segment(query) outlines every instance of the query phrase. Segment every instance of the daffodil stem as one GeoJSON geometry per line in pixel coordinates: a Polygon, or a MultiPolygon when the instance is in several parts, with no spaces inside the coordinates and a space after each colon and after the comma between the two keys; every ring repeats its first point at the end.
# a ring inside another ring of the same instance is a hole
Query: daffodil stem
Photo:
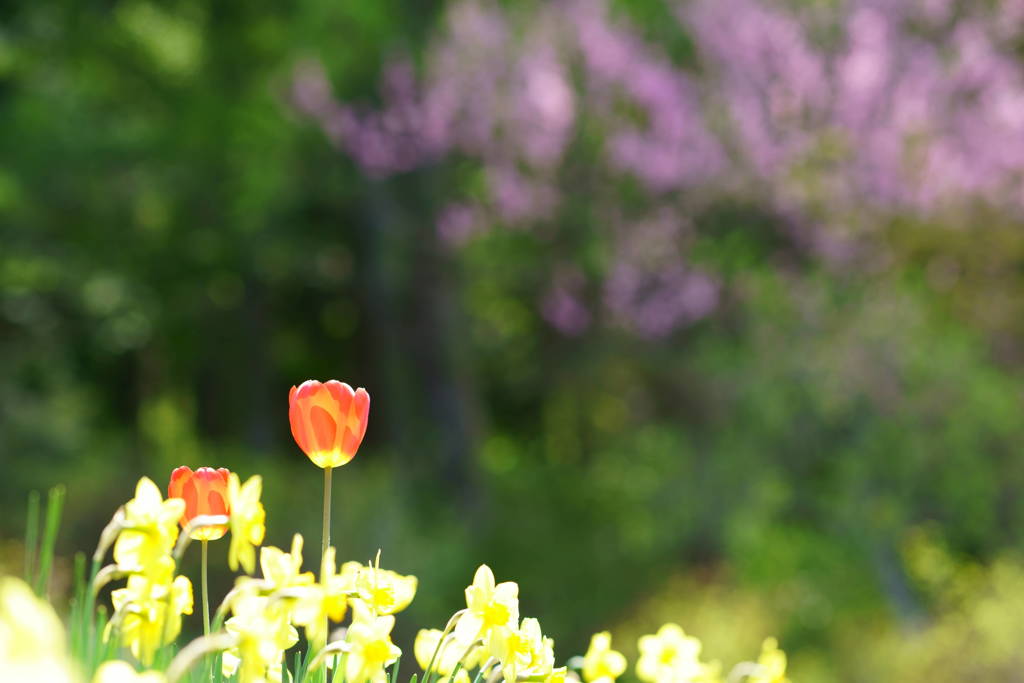
{"type": "Polygon", "coordinates": [[[434,663],[442,649],[447,645],[447,637],[451,632],[463,614],[467,611],[464,609],[456,612],[448,621],[435,648],[420,683],[429,683],[431,675],[433,671],[434,663]]]}
{"type": "Polygon", "coordinates": [[[326,554],[326,550],[330,545],[331,507],[331,494],[332,474],[333,468],[329,467],[324,467],[324,499],[323,516],[322,539],[322,549],[321,558],[326,554]]]}
{"type": "Polygon", "coordinates": [[[479,668],[478,672],[473,680],[473,683],[481,683],[484,677],[486,671],[493,665],[497,664],[497,660],[491,657],[483,664],[479,668]]]}
{"type": "Polygon", "coordinates": [[[204,636],[209,636],[211,631],[210,626],[208,587],[208,540],[203,539],[201,543],[202,552],[201,553],[201,574],[202,594],[204,629],[204,636]]]}

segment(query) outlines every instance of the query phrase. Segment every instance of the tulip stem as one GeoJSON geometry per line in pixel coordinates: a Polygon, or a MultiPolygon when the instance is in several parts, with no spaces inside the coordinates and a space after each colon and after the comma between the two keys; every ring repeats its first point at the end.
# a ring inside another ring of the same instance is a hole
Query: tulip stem
{"type": "MultiPolygon", "coordinates": [[[[324,497],[322,539],[321,566],[323,565],[323,559],[326,555],[326,550],[330,546],[331,504],[332,467],[324,467],[324,497]]],[[[329,680],[329,675],[325,666],[323,671],[318,673],[318,680],[323,681],[325,683],[329,680]]],[[[325,616],[324,633],[328,632],[329,624],[329,620],[325,616]]]]}
{"type": "Polygon", "coordinates": [[[204,635],[209,637],[210,633],[209,598],[208,597],[208,540],[204,539],[201,542],[202,553],[201,554],[201,574],[202,594],[204,629],[204,635]]]}
{"type": "Polygon", "coordinates": [[[321,559],[326,553],[326,549],[330,546],[331,506],[332,467],[324,467],[324,499],[323,516],[322,539],[322,548],[321,559]]]}

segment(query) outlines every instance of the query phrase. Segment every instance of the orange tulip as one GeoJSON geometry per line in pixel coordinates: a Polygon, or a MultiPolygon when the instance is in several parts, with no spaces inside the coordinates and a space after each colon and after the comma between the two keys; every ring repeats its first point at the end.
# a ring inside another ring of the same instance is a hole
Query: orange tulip
{"type": "MultiPolygon", "coordinates": [[[[180,522],[183,529],[194,518],[201,515],[226,515],[230,513],[227,494],[229,470],[222,468],[215,470],[208,467],[200,467],[194,473],[188,466],[182,466],[175,469],[172,473],[168,489],[168,498],[182,498],[187,506],[180,522]]],[[[223,537],[228,529],[226,524],[195,529],[190,536],[197,540],[214,540],[223,537]]]]}
{"type": "Polygon", "coordinates": [[[348,384],[333,380],[324,383],[314,380],[307,380],[297,387],[292,387],[289,394],[289,417],[292,433],[298,445],[315,464],[322,468],[331,468],[346,464],[354,457],[364,436],[367,426],[370,397],[364,388],[353,390],[348,384]]]}

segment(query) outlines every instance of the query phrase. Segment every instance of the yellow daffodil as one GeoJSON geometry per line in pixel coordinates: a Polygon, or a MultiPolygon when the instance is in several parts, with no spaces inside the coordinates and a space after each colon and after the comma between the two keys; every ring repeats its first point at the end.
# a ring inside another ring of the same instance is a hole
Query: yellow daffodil
{"type": "MultiPolygon", "coordinates": [[[[258,671],[258,667],[254,665],[250,667],[242,666],[243,660],[239,648],[232,648],[222,652],[222,675],[226,677],[232,677],[241,667],[242,671],[238,677],[239,683],[283,683],[287,680],[282,673],[282,667],[284,655],[284,651],[274,653],[275,658],[261,675],[258,671]]],[[[255,660],[250,657],[247,661],[254,662],[255,660]]]]}
{"type": "Polygon", "coordinates": [[[778,644],[776,638],[768,638],[763,642],[761,654],[758,661],[756,671],[748,678],[749,683],[789,683],[786,673],[787,659],[785,653],[778,648],[778,644]]]}
{"type": "Polygon", "coordinates": [[[401,651],[391,640],[390,633],[396,620],[393,615],[381,616],[372,615],[368,607],[356,601],[353,605],[353,622],[346,633],[350,649],[345,660],[346,683],[382,683],[386,680],[385,667],[396,661],[401,655],[401,651]]]}
{"type": "Polygon", "coordinates": [[[36,597],[28,585],[19,579],[11,577],[0,577],[0,668],[1,678],[6,681],[43,681],[57,683],[75,683],[78,679],[65,650],[65,630],[58,616],[47,602],[36,597]]]}
{"type": "Polygon", "coordinates": [[[640,657],[636,665],[636,672],[639,679],[648,683],[692,683],[703,682],[714,675],[714,667],[701,663],[699,659],[701,644],[698,639],[686,635],[680,626],[670,623],[662,626],[656,634],[642,636],[639,640],[640,657]]]}
{"type": "Polygon", "coordinates": [[[348,603],[348,594],[355,592],[354,581],[355,577],[350,575],[337,574],[335,568],[335,549],[329,546],[323,556],[320,581],[307,587],[302,591],[302,595],[296,602],[292,615],[293,622],[305,627],[307,638],[318,648],[325,646],[328,635],[329,621],[339,622],[344,618],[348,603]]]}
{"type": "Polygon", "coordinates": [[[468,643],[481,637],[489,647],[493,636],[501,637],[517,627],[519,619],[518,596],[518,585],[514,582],[504,582],[496,585],[493,573],[487,565],[481,565],[475,573],[473,584],[465,589],[467,611],[459,618],[454,631],[457,640],[468,643]]]}
{"type": "Polygon", "coordinates": [[[426,672],[432,658],[434,659],[432,671],[441,675],[440,683],[452,683],[451,677],[461,658],[462,667],[454,679],[454,683],[469,683],[468,671],[484,663],[480,661],[484,650],[480,647],[471,648],[467,654],[468,644],[459,642],[450,634],[447,638],[447,642],[438,649],[443,635],[443,631],[436,629],[421,629],[417,634],[414,644],[414,656],[421,669],[426,672]]]}
{"type": "Polygon", "coordinates": [[[354,586],[359,598],[378,615],[394,614],[406,608],[414,598],[418,582],[415,576],[404,576],[390,570],[379,568],[379,555],[375,565],[364,566],[357,562],[346,562],[342,567],[342,576],[355,576],[354,586]]]}
{"type": "Polygon", "coordinates": [[[260,566],[263,574],[264,580],[272,590],[276,591],[314,584],[315,579],[313,572],[301,572],[303,561],[302,557],[303,537],[299,534],[294,534],[290,553],[286,553],[278,548],[271,546],[261,548],[260,555],[260,566]]]}
{"type": "Polygon", "coordinates": [[[567,667],[563,666],[552,670],[550,674],[545,678],[543,683],[579,683],[579,679],[576,674],[567,670],[567,667]]]}
{"type": "Polygon", "coordinates": [[[163,500],[159,488],[150,479],[143,477],[137,484],[135,497],[126,504],[124,526],[114,545],[114,559],[121,570],[146,574],[158,580],[164,580],[168,572],[173,572],[173,561],[170,557],[178,535],[178,523],[185,509],[185,501],[177,498],[163,500]]]}
{"type": "Polygon", "coordinates": [[[334,547],[329,547],[324,555],[321,571],[321,579],[320,583],[323,589],[323,610],[326,616],[333,621],[341,621],[344,617],[348,602],[348,594],[354,591],[354,585],[350,576],[336,573],[335,568],[335,551],[334,547]]]}
{"type": "Polygon", "coordinates": [[[625,657],[618,651],[611,649],[611,634],[606,631],[592,635],[588,650],[584,656],[582,668],[583,679],[588,683],[611,683],[625,672],[627,665],[625,657]]]}
{"type": "Polygon", "coordinates": [[[298,633],[289,622],[289,612],[285,604],[272,598],[254,595],[246,595],[234,601],[232,609],[234,615],[225,624],[226,631],[237,639],[238,645],[225,652],[222,659],[222,671],[225,676],[233,676],[237,670],[239,683],[258,683],[281,680],[281,663],[284,652],[298,641],[298,633]]]}
{"type": "Polygon", "coordinates": [[[119,633],[122,644],[128,646],[135,657],[146,666],[150,665],[158,648],[174,640],[181,631],[181,614],[191,614],[193,609],[192,584],[186,576],[179,576],[170,582],[158,582],[139,574],[128,577],[127,587],[113,591],[111,596],[115,610],[115,616],[108,625],[107,638],[114,628],[119,633]]]}
{"type": "Polygon", "coordinates": [[[118,660],[112,660],[102,664],[96,672],[92,683],[166,683],[167,679],[163,673],[152,671],[141,673],[137,672],[131,665],[126,662],[118,660]]]}
{"type": "Polygon", "coordinates": [[[518,629],[500,631],[490,640],[490,649],[492,656],[499,660],[506,683],[514,683],[519,677],[545,677],[552,672],[554,662],[553,641],[543,636],[538,619],[525,617],[518,629]]]}
{"type": "Polygon", "coordinates": [[[703,668],[703,673],[694,679],[694,683],[722,683],[721,668],[721,663],[716,660],[711,662],[702,664],[703,668]]]}
{"type": "Polygon", "coordinates": [[[231,531],[231,540],[229,550],[229,566],[233,572],[241,565],[247,574],[252,574],[255,567],[255,547],[262,543],[265,531],[265,511],[260,499],[262,488],[262,481],[259,475],[251,476],[243,486],[236,473],[230,473],[228,483],[228,505],[230,510],[229,523],[231,531]]]}

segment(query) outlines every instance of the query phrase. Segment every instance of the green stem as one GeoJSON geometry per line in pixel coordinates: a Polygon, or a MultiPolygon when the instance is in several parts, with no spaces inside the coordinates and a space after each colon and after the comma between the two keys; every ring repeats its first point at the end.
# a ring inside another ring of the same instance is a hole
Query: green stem
{"type": "Polygon", "coordinates": [[[202,549],[201,556],[201,572],[202,594],[203,609],[204,629],[204,635],[209,637],[210,633],[209,599],[208,597],[208,540],[203,539],[201,545],[202,549]]]}
{"type": "Polygon", "coordinates": [[[87,675],[92,675],[97,664],[95,657],[97,649],[96,642],[97,635],[95,607],[96,595],[93,590],[93,584],[101,568],[101,560],[94,556],[91,565],[89,579],[85,596],[85,619],[87,619],[86,650],[88,659],[87,666],[87,675]]]}
{"type": "Polygon", "coordinates": [[[481,664],[477,674],[473,680],[473,683],[480,683],[483,679],[485,673],[490,666],[497,663],[493,657],[488,659],[485,663],[481,664]]]}
{"type": "MultiPolygon", "coordinates": [[[[326,553],[327,548],[330,546],[331,504],[332,467],[326,467],[324,470],[324,497],[322,539],[321,566],[326,553]]],[[[322,672],[318,672],[318,680],[326,682],[328,680],[327,667],[324,666],[322,672]]],[[[324,633],[326,634],[329,629],[329,621],[325,616],[324,633]]]]}
{"type": "Polygon", "coordinates": [[[28,509],[26,520],[25,545],[25,570],[24,579],[34,586],[35,582],[34,572],[35,568],[35,562],[38,552],[39,515],[40,509],[40,497],[38,491],[31,491],[29,495],[28,509]]]}
{"type": "Polygon", "coordinates": [[[321,558],[326,554],[326,550],[330,545],[330,535],[331,517],[330,510],[331,500],[332,468],[327,466],[324,470],[324,497],[323,516],[322,539],[322,549],[321,558]]]}
{"type": "Polygon", "coordinates": [[[429,683],[435,660],[436,660],[443,647],[447,645],[446,638],[455,626],[458,620],[467,610],[463,609],[454,613],[447,623],[433,652],[427,667],[424,671],[423,677],[420,679],[421,683],[429,683]]]}
{"type": "Polygon", "coordinates": [[[43,535],[41,544],[39,548],[38,569],[35,589],[38,596],[46,598],[50,578],[55,545],[65,496],[65,490],[63,486],[56,486],[49,491],[46,510],[46,514],[43,524],[43,535]]]}

